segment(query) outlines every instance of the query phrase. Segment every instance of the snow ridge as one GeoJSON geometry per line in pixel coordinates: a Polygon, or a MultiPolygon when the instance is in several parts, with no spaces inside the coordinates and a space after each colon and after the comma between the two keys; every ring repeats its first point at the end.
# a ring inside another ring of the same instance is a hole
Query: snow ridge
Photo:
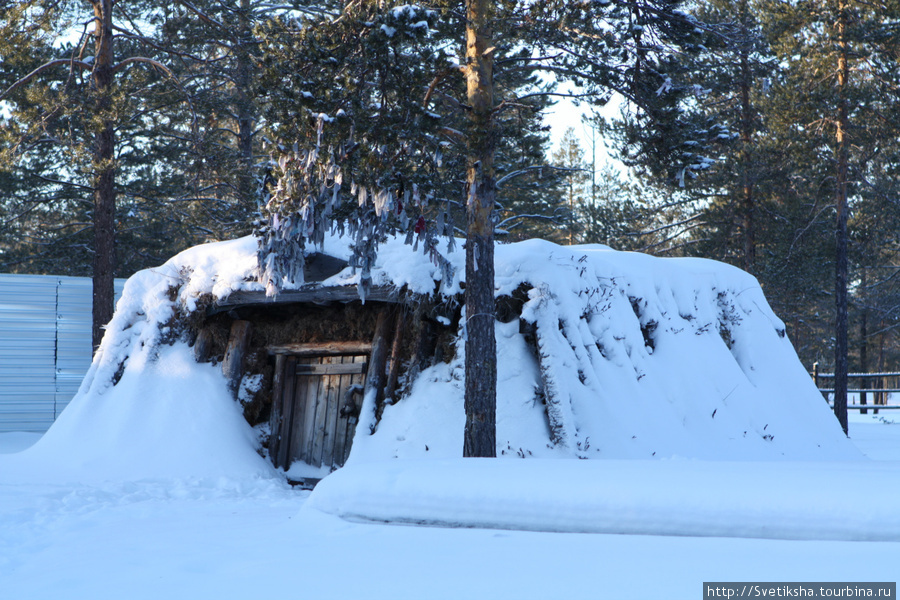
{"type": "Polygon", "coordinates": [[[680,461],[501,461],[486,459],[460,459],[436,461],[391,461],[346,467],[320,482],[303,508],[323,512],[352,521],[555,532],[723,537],[810,540],[900,541],[900,518],[888,503],[872,503],[873,498],[893,498],[900,490],[897,462],[831,463],[680,461]]]}

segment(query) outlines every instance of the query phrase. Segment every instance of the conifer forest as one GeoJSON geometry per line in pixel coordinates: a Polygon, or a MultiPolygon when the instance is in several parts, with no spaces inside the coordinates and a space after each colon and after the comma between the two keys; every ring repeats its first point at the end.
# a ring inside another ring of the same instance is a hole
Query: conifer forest
{"type": "MultiPolygon", "coordinates": [[[[154,266],[192,245],[256,233],[259,239],[260,278],[273,292],[286,282],[302,283],[303,251],[334,229],[353,235],[355,265],[363,274],[360,294],[379,243],[388,234],[402,234],[446,270],[439,245],[452,237],[465,241],[467,255],[466,302],[475,357],[491,355],[492,335],[493,304],[493,244],[538,237],[562,244],[597,244],[663,256],[712,258],[733,264],[757,276],[804,364],[839,373],[897,369],[900,313],[900,1],[896,0],[422,0],[282,0],[2,0],[0,9],[0,272],[90,276],[94,278],[95,347],[112,312],[112,280],[154,266]],[[581,129],[551,140],[548,110],[559,101],[574,102],[586,115],[581,129]]],[[[466,369],[481,369],[467,398],[490,397],[497,366],[482,359],[466,369]]],[[[468,429],[487,425],[478,406],[467,407],[467,454],[483,454],[483,436],[468,429]]]]}

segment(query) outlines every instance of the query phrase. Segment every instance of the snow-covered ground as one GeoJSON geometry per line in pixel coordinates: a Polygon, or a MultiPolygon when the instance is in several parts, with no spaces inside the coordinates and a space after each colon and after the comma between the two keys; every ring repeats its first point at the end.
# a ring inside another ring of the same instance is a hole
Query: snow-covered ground
{"type": "MultiPolygon", "coordinates": [[[[458,599],[634,598],[699,599],[703,581],[896,581],[900,572],[900,541],[797,540],[679,535],[628,535],[601,533],[561,533],[499,529],[391,525],[346,520],[313,507],[330,503],[266,477],[154,479],[86,484],[16,481],[17,453],[38,439],[37,434],[2,434],[0,444],[5,460],[0,463],[0,587],[4,598],[53,599],[239,599],[268,597],[458,599]]],[[[877,532],[883,518],[886,532],[896,527],[895,506],[900,479],[900,418],[884,414],[851,417],[851,439],[871,460],[810,464],[771,462],[768,475],[759,474],[759,463],[631,460],[635,480],[629,483],[624,462],[617,461],[607,485],[642,490],[643,495],[615,494],[606,509],[625,523],[640,521],[641,512],[653,507],[661,518],[669,508],[674,519],[658,521],[662,529],[686,515],[703,524],[703,514],[726,509],[742,496],[734,481],[749,472],[747,495],[757,502],[766,497],[780,498],[794,519],[804,520],[807,534],[832,531],[841,523],[855,523],[865,531],[877,532]],[[830,495],[854,497],[851,486],[863,485],[872,496],[853,499],[861,503],[829,515],[830,495]],[[696,479],[703,470],[729,475],[725,481],[696,479]],[[833,480],[835,490],[807,488],[807,482],[833,480]],[[683,477],[691,484],[675,494],[666,485],[683,477]],[[655,494],[649,471],[664,479],[655,494]],[[808,504],[810,518],[797,516],[802,504],[808,504]],[[765,490],[749,489],[762,484],[776,486],[765,490]]],[[[546,497],[549,482],[509,476],[507,484],[533,490],[536,498],[546,497]]],[[[759,519],[766,507],[755,513],[746,504],[744,517],[759,519]]],[[[426,481],[441,481],[437,462],[426,481]]],[[[784,530],[784,517],[775,513],[773,522],[784,530]]],[[[445,497],[429,508],[436,512],[449,500],[445,497]]],[[[604,461],[578,461],[574,464],[602,465],[604,461]]]]}

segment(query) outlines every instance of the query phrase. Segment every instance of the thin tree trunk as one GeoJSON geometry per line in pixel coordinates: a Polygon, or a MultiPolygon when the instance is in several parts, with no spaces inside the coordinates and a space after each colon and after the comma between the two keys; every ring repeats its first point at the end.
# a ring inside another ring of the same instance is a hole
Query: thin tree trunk
{"type": "Polygon", "coordinates": [[[238,121],[238,133],[239,171],[237,179],[239,201],[246,210],[254,210],[255,183],[253,173],[254,162],[253,157],[253,109],[251,99],[251,49],[253,42],[250,17],[251,8],[249,0],[242,0],[238,15],[240,28],[236,51],[236,106],[238,121]]]}
{"type": "Polygon", "coordinates": [[[495,185],[493,164],[495,141],[492,119],[493,105],[493,62],[490,25],[494,6],[490,0],[467,0],[466,44],[468,101],[471,108],[468,141],[466,275],[465,302],[466,333],[465,366],[466,377],[465,392],[466,423],[463,454],[468,457],[496,457],[496,344],[495,335],[493,214],[495,199],[495,185]]]}
{"type": "Polygon", "coordinates": [[[752,82],[752,74],[749,62],[749,30],[747,26],[748,9],[746,0],[741,3],[741,33],[740,64],[741,78],[739,83],[741,100],[741,168],[743,204],[742,218],[743,222],[743,266],[746,271],[751,272],[755,263],[756,253],[754,222],[754,192],[751,174],[751,148],[753,120],[753,111],[750,99],[750,90],[752,82]]]}
{"type": "MultiPolygon", "coordinates": [[[[885,373],[885,336],[884,332],[885,324],[883,320],[879,324],[879,330],[882,332],[879,336],[879,350],[878,373],[885,373]]],[[[886,405],[886,393],[882,392],[878,392],[874,401],[874,404],[879,405],[886,405]]],[[[887,378],[881,378],[876,382],[881,389],[886,389],[887,378]]],[[[876,408],[873,412],[874,414],[878,414],[878,409],[876,408]]]]}
{"type": "Polygon", "coordinates": [[[113,316],[114,300],[114,278],[116,265],[115,248],[115,209],[116,201],[115,178],[115,137],[112,111],[113,71],[114,60],[112,22],[112,0],[95,0],[93,4],[95,19],[95,41],[96,53],[92,74],[92,80],[96,114],[100,123],[95,135],[93,155],[94,183],[94,210],[93,219],[94,235],[92,340],[94,350],[98,347],[103,335],[103,329],[113,316]]]}
{"type": "Polygon", "coordinates": [[[836,272],[835,365],[835,382],[834,411],[846,435],[848,431],[847,397],[848,379],[848,233],[847,227],[848,217],[847,188],[849,156],[849,142],[847,138],[847,130],[849,119],[846,89],[849,82],[848,48],[845,37],[848,17],[846,4],[841,2],[838,8],[839,12],[837,25],[838,35],[838,113],[836,139],[837,143],[836,242],[836,272]]]}
{"type": "MultiPolygon", "coordinates": [[[[863,374],[868,372],[868,342],[867,338],[868,334],[868,311],[866,303],[867,273],[866,269],[862,269],[861,287],[862,297],[862,310],[860,326],[860,370],[863,374]]],[[[860,405],[867,405],[867,392],[860,392],[860,405]]],[[[869,386],[869,380],[863,377],[860,388],[865,389],[869,386]]],[[[867,414],[867,409],[861,409],[859,414],[867,414]]]]}

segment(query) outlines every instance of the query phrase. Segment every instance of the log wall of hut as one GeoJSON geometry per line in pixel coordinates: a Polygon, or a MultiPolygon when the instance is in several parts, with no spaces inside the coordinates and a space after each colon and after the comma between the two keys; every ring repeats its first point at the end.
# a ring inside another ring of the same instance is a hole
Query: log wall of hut
{"type": "Polygon", "coordinates": [[[347,458],[361,398],[359,387],[373,385],[378,392],[377,418],[386,401],[394,402],[404,394],[406,384],[421,370],[438,361],[452,359],[454,337],[460,318],[457,304],[434,304],[418,297],[401,301],[381,302],[340,301],[327,304],[255,302],[251,299],[209,312],[189,325],[197,361],[222,364],[226,377],[233,377],[232,388],[243,405],[245,418],[253,426],[270,423],[269,439],[262,441],[275,465],[287,469],[297,459],[317,467],[340,467],[347,458]],[[362,367],[321,366],[345,363],[362,367]]]}

